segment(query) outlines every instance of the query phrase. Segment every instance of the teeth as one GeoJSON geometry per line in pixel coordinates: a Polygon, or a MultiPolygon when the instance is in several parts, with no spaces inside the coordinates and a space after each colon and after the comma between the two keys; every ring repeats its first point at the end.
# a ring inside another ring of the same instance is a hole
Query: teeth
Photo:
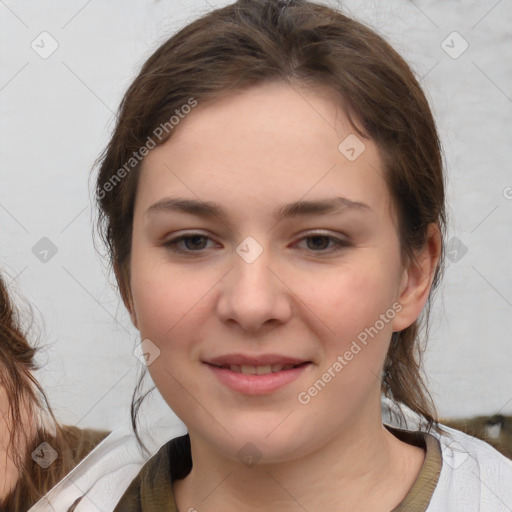
{"type": "Polygon", "coordinates": [[[256,367],[256,374],[258,375],[262,375],[272,373],[271,365],[268,365],[264,366],[260,366],[256,367]]]}
{"type": "Polygon", "coordinates": [[[230,365],[229,369],[234,372],[250,375],[263,375],[271,373],[275,373],[284,370],[288,370],[292,369],[296,365],[290,364],[273,364],[271,365],[258,366],[238,365],[230,365]]]}

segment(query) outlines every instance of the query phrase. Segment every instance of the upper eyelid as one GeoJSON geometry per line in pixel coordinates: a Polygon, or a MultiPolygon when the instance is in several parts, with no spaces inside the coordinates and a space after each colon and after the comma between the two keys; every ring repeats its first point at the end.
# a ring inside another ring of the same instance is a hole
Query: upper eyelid
{"type": "MultiPolygon", "coordinates": [[[[348,235],[340,234],[333,234],[327,231],[321,230],[316,231],[308,231],[300,235],[299,238],[303,238],[315,236],[323,236],[327,237],[334,238],[346,237],[348,235]]],[[[197,236],[203,236],[210,239],[214,240],[214,237],[210,236],[210,234],[199,231],[185,231],[185,232],[169,238],[169,241],[176,240],[182,238],[197,236]]]]}

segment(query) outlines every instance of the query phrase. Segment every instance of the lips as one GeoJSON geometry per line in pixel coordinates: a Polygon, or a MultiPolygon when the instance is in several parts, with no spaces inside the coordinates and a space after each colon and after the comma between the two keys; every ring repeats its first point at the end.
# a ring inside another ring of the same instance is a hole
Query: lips
{"type": "MultiPolygon", "coordinates": [[[[304,361],[297,364],[289,363],[285,365],[279,363],[275,363],[268,365],[260,365],[256,366],[248,365],[227,364],[213,364],[210,362],[204,362],[205,366],[210,369],[213,375],[225,386],[236,392],[246,395],[263,395],[275,392],[291,383],[305,373],[309,371],[312,365],[311,361],[304,361]],[[273,372],[272,368],[278,371],[273,372]]],[[[217,358],[214,360],[219,363],[232,358],[225,358],[221,360],[217,358]]],[[[281,360],[291,360],[282,356],[281,360]]],[[[243,361],[247,361],[246,357],[243,361]]]]}
{"type": "Polygon", "coordinates": [[[250,395],[258,395],[272,392],[290,383],[301,375],[311,364],[310,360],[299,359],[281,355],[272,354],[253,356],[238,354],[232,354],[213,358],[203,361],[213,372],[221,382],[233,390],[250,395]]]}

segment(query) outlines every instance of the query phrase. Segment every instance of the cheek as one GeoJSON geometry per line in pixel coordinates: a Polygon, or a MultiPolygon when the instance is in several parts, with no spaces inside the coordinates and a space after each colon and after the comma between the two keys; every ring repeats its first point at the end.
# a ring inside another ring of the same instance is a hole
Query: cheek
{"type": "MultiPolygon", "coordinates": [[[[333,336],[340,336],[344,339],[357,335],[361,330],[372,325],[391,307],[396,297],[394,291],[396,285],[391,278],[392,273],[378,264],[373,263],[364,267],[360,265],[355,265],[334,269],[333,272],[318,276],[310,283],[303,284],[298,294],[322,322],[333,336]]],[[[303,278],[296,283],[305,283],[303,278]]]]}
{"type": "Polygon", "coordinates": [[[321,400],[331,402],[342,409],[349,408],[369,392],[378,384],[380,373],[387,351],[392,329],[392,323],[397,311],[392,307],[396,300],[394,276],[389,267],[384,265],[377,260],[368,259],[368,264],[362,265],[361,260],[355,265],[337,269],[333,273],[315,281],[314,287],[304,287],[303,292],[309,306],[321,322],[316,321],[319,329],[316,333],[322,345],[322,354],[319,372],[330,372],[325,379],[332,379],[332,384],[321,400]],[[350,397],[346,397],[347,388],[351,390],[350,397]],[[346,396],[343,400],[338,400],[341,395],[346,396]]]}
{"type": "Polygon", "coordinates": [[[207,337],[207,328],[211,321],[213,309],[213,299],[216,287],[223,274],[217,271],[199,271],[198,267],[177,266],[173,268],[166,262],[159,262],[154,259],[146,261],[134,251],[132,262],[131,287],[138,328],[142,339],[149,339],[157,346],[167,367],[177,367],[187,359],[191,361],[197,358],[201,341],[207,337]]]}
{"type": "Polygon", "coordinates": [[[160,276],[158,271],[140,274],[132,280],[132,291],[139,329],[142,337],[163,341],[168,337],[172,337],[174,332],[180,329],[180,324],[187,323],[187,317],[197,313],[201,308],[199,303],[202,295],[202,287],[194,286],[194,283],[183,283],[179,276],[170,274],[160,276]]]}
{"type": "Polygon", "coordinates": [[[360,267],[348,269],[344,272],[337,272],[323,281],[317,281],[315,290],[304,288],[304,293],[309,293],[308,304],[322,322],[317,322],[319,328],[316,334],[322,345],[322,353],[317,376],[302,391],[301,400],[308,399],[307,407],[303,407],[304,401],[300,401],[299,410],[303,410],[304,414],[313,416],[326,424],[336,425],[334,417],[341,418],[351,415],[369,395],[380,392],[380,374],[386,355],[392,330],[392,320],[396,316],[395,297],[393,290],[393,280],[390,275],[389,269],[374,263],[364,270],[360,267]],[[329,404],[329,413],[325,408],[325,404],[329,404]],[[327,384],[319,384],[319,379],[327,384]]]}
{"type": "Polygon", "coordinates": [[[205,275],[203,279],[190,279],[186,271],[174,272],[167,267],[164,272],[164,265],[159,266],[154,264],[145,267],[140,265],[132,275],[132,290],[138,325],[141,340],[150,340],[158,349],[158,355],[148,367],[152,380],[164,399],[180,418],[188,418],[188,414],[195,409],[190,397],[201,396],[200,384],[191,375],[192,364],[198,357],[201,341],[206,335],[204,329],[211,311],[208,292],[214,284],[205,275]]]}

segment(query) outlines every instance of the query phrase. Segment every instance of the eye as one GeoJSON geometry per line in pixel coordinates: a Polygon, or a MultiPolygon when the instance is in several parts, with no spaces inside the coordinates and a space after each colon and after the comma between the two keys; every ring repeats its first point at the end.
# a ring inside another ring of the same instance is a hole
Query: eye
{"type": "Polygon", "coordinates": [[[349,242],[332,236],[321,233],[314,233],[309,235],[302,238],[301,241],[306,241],[307,246],[306,250],[310,250],[314,252],[331,252],[338,251],[350,246],[349,242]]]}
{"type": "MultiPolygon", "coordinates": [[[[214,248],[214,245],[208,246],[208,242],[214,243],[210,237],[201,233],[185,233],[161,244],[175,253],[190,254],[196,253],[200,255],[203,250],[214,248]]],[[[302,247],[301,249],[318,253],[329,253],[342,250],[350,246],[349,242],[333,236],[320,233],[313,233],[300,239],[299,243],[306,241],[306,248],[302,247]]]]}
{"type": "Polygon", "coordinates": [[[206,235],[199,233],[187,233],[165,242],[162,245],[170,249],[175,252],[182,253],[188,253],[199,252],[207,248],[207,242],[212,240],[206,235]]]}

